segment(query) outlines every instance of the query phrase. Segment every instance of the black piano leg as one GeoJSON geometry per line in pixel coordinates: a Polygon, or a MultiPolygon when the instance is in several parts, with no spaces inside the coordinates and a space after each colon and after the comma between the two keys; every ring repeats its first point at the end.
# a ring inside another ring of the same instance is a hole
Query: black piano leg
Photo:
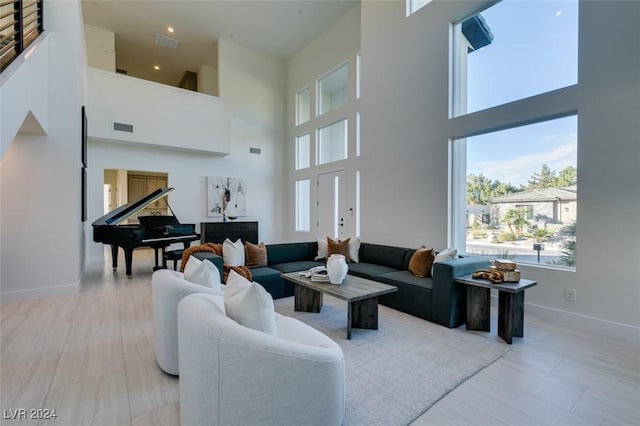
{"type": "Polygon", "coordinates": [[[154,247],[155,257],[155,265],[153,269],[155,271],[163,268],[159,263],[159,253],[160,249],[164,254],[164,246],[159,247],[155,246],[157,247],[154,247]]]}
{"type": "Polygon", "coordinates": [[[118,252],[118,246],[116,245],[111,245],[112,261],[112,265],[113,271],[116,271],[117,270],[118,252]]]}
{"type": "Polygon", "coordinates": [[[127,277],[130,279],[132,278],[132,264],[133,252],[133,248],[123,248],[125,254],[126,272],[127,277]]]}

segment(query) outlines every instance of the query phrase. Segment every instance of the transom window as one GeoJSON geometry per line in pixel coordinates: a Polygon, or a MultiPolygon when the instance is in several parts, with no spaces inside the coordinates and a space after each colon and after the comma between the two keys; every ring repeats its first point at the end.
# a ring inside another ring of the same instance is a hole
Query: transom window
{"type": "Polygon", "coordinates": [[[346,104],[347,100],[348,70],[347,64],[344,64],[318,80],[318,115],[322,115],[330,111],[346,104]]]}

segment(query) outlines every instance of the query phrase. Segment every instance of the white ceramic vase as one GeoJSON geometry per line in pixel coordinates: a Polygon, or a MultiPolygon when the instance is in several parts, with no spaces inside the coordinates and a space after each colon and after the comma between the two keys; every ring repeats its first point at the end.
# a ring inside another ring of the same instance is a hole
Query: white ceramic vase
{"type": "Polygon", "coordinates": [[[326,267],[329,279],[331,284],[341,284],[347,274],[348,270],[348,266],[345,259],[345,256],[340,254],[333,254],[328,258],[326,267]]]}

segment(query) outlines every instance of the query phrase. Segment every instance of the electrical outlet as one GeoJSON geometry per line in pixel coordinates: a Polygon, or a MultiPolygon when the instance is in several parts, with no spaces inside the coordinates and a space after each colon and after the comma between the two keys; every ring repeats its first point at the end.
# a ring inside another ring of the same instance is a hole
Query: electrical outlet
{"type": "Polygon", "coordinates": [[[565,298],[567,301],[574,302],[576,301],[576,290],[574,289],[566,288],[565,291],[565,298]]]}

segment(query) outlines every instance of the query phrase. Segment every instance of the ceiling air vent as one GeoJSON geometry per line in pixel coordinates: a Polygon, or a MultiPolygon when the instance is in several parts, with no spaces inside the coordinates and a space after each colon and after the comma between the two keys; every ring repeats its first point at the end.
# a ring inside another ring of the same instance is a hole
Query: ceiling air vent
{"type": "Polygon", "coordinates": [[[161,46],[174,50],[175,50],[180,46],[181,42],[177,40],[156,33],[154,36],[154,43],[161,46]]]}

